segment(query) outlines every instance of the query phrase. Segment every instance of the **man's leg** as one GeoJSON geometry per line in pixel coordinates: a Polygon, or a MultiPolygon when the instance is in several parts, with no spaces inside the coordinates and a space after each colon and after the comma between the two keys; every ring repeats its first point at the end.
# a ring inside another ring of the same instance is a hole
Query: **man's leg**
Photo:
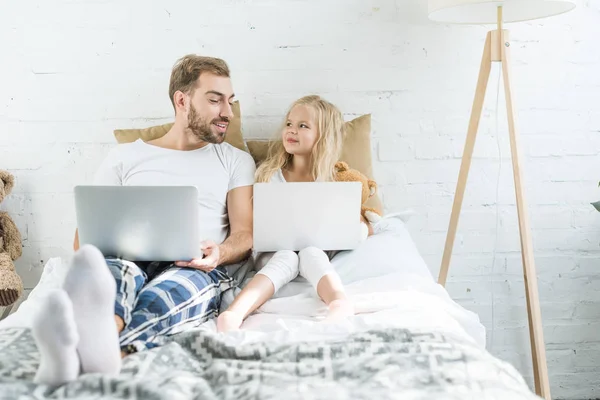
{"type": "Polygon", "coordinates": [[[63,285],[64,290],[58,290],[50,294],[39,311],[34,316],[32,331],[41,355],[41,362],[35,378],[35,382],[53,385],[65,383],[76,379],[81,369],[85,372],[96,372],[110,374],[118,374],[121,364],[121,358],[118,334],[113,324],[130,320],[135,298],[145,281],[147,275],[134,264],[126,261],[112,259],[106,260],[97,248],[87,245],[82,247],[75,253],[63,285]]]}
{"type": "Polygon", "coordinates": [[[79,337],[73,311],[73,305],[67,293],[61,289],[53,289],[47,296],[33,316],[32,333],[40,355],[40,364],[34,379],[34,383],[58,386],[76,380],[80,372],[80,362],[77,350],[77,345],[79,341],[79,337]]]}
{"type": "Polygon", "coordinates": [[[163,343],[165,336],[179,332],[185,326],[196,326],[216,316],[220,306],[221,293],[233,286],[233,279],[228,276],[223,268],[218,268],[208,273],[196,269],[172,267],[148,283],[140,292],[129,322],[121,333],[120,337],[121,349],[127,353],[139,351],[155,347],[163,343]]]}
{"type": "Polygon", "coordinates": [[[118,336],[115,324],[114,314],[116,295],[116,283],[101,252],[96,247],[89,245],[84,245],[74,254],[71,265],[64,281],[63,287],[72,302],[75,321],[79,337],[77,348],[83,372],[90,373],[118,374],[121,367],[121,361],[118,336]]]}
{"type": "Polygon", "coordinates": [[[119,334],[131,320],[131,317],[137,297],[142,288],[147,281],[147,274],[134,263],[126,260],[111,258],[107,258],[106,263],[116,282],[116,298],[114,312],[114,316],[119,334]]]}

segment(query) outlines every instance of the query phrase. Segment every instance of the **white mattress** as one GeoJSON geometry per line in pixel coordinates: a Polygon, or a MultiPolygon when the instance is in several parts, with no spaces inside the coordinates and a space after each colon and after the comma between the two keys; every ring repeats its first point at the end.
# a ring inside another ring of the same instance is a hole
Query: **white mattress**
{"type": "MultiPolygon", "coordinates": [[[[324,322],[325,305],[316,296],[313,289],[303,278],[299,278],[280,290],[277,295],[246,320],[241,331],[224,334],[227,339],[235,343],[244,343],[267,340],[284,343],[325,339],[342,339],[350,333],[384,327],[400,327],[458,334],[472,341],[481,347],[485,347],[485,330],[477,315],[463,308],[451,300],[444,288],[436,283],[410,236],[404,224],[408,214],[396,214],[387,216],[374,227],[375,234],[369,238],[356,250],[340,253],[332,261],[346,286],[348,294],[355,303],[358,314],[350,319],[335,324],[324,322]]],[[[49,289],[61,286],[69,263],[69,259],[53,258],[46,263],[40,282],[15,313],[0,322],[0,329],[10,327],[30,327],[34,313],[41,303],[49,289]]],[[[215,321],[211,319],[198,329],[215,329],[215,321]]]]}

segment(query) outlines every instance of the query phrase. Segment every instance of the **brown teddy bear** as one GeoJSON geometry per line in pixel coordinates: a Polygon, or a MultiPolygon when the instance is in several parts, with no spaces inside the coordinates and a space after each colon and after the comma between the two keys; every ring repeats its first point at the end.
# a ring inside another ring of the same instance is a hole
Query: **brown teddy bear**
{"type": "Polygon", "coordinates": [[[371,224],[380,220],[382,216],[380,212],[372,208],[364,206],[365,202],[377,192],[377,183],[374,181],[369,179],[363,174],[357,170],[350,168],[346,162],[341,161],[336,163],[335,168],[336,171],[335,180],[342,182],[362,182],[361,220],[368,229],[368,235],[373,234],[371,224]]]}
{"type": "MultiPolygon", "coordinates": [[[[22,239],[20,233],[9,215],[5,212],[0,212],[0,306],[9,306],[18,300],[22,294],[23,290],[23,284],[21,279],[15,270],[13,262],[22,255],[22,239]]],[[[9,195],[14,185],[14,178],[9,172],[0,170],[0,202],[9,195]]]]}
{"type": "Polygon", "coordinates": [[[14,185],[14,177],[7,171],[0,170],[0,204],[4,199],[4,198],[10,194],[14,185]]]}

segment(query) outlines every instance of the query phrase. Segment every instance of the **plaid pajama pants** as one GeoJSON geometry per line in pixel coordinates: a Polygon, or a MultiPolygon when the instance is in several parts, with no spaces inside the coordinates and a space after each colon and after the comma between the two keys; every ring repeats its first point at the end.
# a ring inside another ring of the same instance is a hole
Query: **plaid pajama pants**
{"type": "Polygon", "coordinates": [[[156,347],[164,343],[165,337],[199,325],[218,314],[222,293],[233,286],[233,279],[228,276],[224,268],[219,267],[208,273],[196,269],[175,267],[171,262],[162,262],[136,263],[120,259],[107,258],[106,262],[117,283],[117,293],[115,307],[115,312],[126,324],[120,335],[120,343],[123,351],[130,353],[156,347]]]}

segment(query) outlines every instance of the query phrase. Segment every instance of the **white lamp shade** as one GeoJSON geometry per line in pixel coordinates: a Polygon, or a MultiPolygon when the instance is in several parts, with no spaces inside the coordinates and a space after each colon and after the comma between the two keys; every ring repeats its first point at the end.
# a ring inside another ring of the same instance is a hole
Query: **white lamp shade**
{"type": "Polygon", "coordinates": [[[514,22],[532,20],[560,14],[567,12],[575,8],[574,0],[429,0],[429,18],[434,21],[463,24],[491,24],[497,22],[498,7],[502,5],[503,22],[514,22]]]}

